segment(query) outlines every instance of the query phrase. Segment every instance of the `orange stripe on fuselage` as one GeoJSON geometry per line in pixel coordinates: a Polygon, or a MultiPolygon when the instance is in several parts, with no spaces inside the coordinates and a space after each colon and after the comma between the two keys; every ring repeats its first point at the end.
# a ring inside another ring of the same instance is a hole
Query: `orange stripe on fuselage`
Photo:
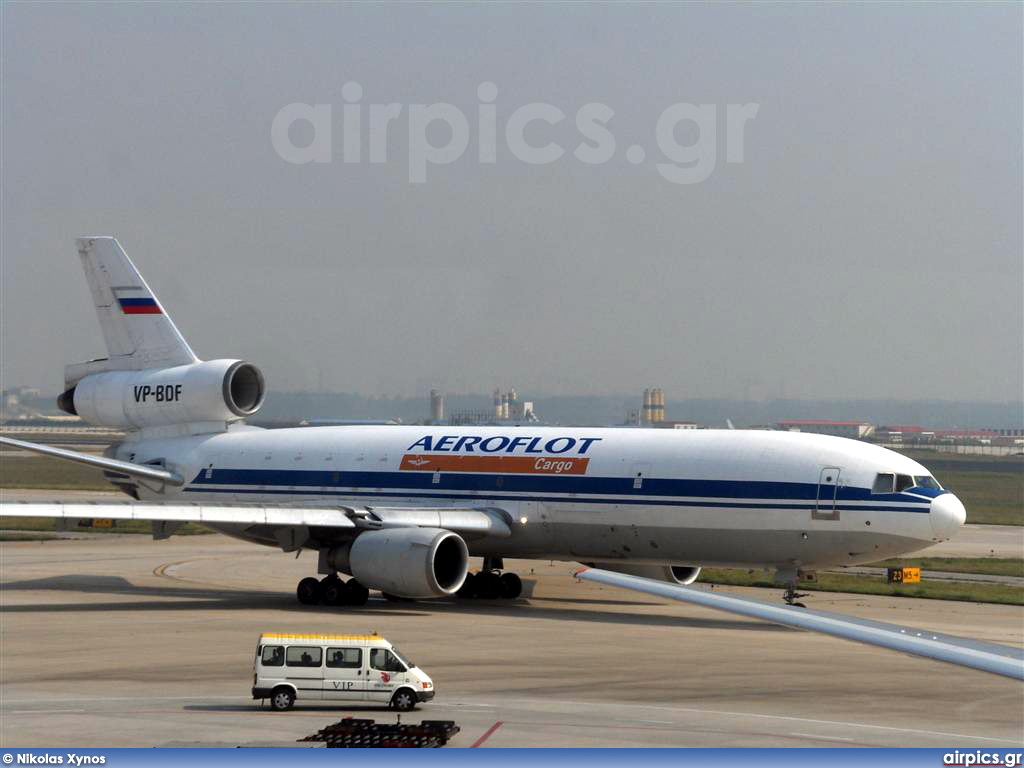
{"type": "Polygon", "coordinates": [[[547,456],[530,457],[526,456],[492,456],[429,454],[405,454],[400,465],[401,470],[433,472],[498,473],[582,475],[586,473],[589,458],[547,456]]]}

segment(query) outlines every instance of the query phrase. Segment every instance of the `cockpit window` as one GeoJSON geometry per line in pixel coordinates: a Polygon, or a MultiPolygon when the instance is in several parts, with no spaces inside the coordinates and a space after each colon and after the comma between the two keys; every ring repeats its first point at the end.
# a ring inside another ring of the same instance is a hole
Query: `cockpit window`
{"type": "Polygon", "coordinates": [[[895,492],[901,492],[910,488],[914,487],[915,483],[913,476],[899,474],[896,478],[895,492]]]}
{"type": "Polygon", "coordinates": [[[879,473],[876,476],[872,489],[872,494],[884,494],[893,492],[894,484],[894,474],[890,473],[879,473]]]}
{"type": "Polygon", "coordinates": [[[918,487],[936,490],[941,490],[941,486],[939,484],[933,477],[925,475],[926,476],[915,476],[915,486],[918,487]]]}

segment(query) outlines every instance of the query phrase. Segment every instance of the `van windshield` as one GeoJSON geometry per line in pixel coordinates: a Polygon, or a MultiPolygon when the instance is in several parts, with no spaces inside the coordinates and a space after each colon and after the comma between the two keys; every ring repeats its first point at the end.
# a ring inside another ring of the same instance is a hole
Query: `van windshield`
{"type": "Polygon", "coordinates": [[[400,652],[396,647],[392,646],[391,650],[393,654],[409,668],[414,668],[416,665],[410,661],[405,657],[400,652]]]}

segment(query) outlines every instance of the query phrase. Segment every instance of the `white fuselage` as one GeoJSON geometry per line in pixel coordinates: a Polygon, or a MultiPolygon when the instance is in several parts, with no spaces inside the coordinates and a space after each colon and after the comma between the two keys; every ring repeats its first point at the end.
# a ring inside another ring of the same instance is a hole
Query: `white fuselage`
{"type": "MultiPolygon", "coordinates": [[[[469,540],[470,554],[612,563],[622,561],[661,564],[797,567],[806,568],[867,562],[923,548],[950,537],[960,525],[937,513],[933,500],[949,492],[917,486],[901,493],[871,493],[878,473],[928,477],[926,468],[901,454],[858,441],[810,434],[765,431],[499,427],[346,426],[266,430],[240,425],[218,434],[162,439],[131,439],[118,446],[115,457],[139,463],[160,459],[188,480],[182,488],[153,492],[141,481],[136,491],[144,499],[252,503],[336,505],[501,508],[513,522],[510,538],[469,540]]],[[[223,532],[260,543],[278,545],[273,531],[258,526],[226,527],[223,532]]],[[[343,531],[319,530],[307,546],[330,546],[343,531]]]]}

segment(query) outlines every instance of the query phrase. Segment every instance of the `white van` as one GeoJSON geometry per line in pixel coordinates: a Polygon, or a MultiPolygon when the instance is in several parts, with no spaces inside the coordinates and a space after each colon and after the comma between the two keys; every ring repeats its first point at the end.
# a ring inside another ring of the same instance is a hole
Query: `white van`
{"type": "Polygon", "coordinates": [[[402,711],[412,710],[417,703],[431,700],[435,694],[432,679],[402,656],[392,644],[378,635],[318,635],[265,633],[260,636],[254,664],[253,699],[269,699],[274,710],[289,710],[297,699],[346,702],[378,702],[402,711]]]}

